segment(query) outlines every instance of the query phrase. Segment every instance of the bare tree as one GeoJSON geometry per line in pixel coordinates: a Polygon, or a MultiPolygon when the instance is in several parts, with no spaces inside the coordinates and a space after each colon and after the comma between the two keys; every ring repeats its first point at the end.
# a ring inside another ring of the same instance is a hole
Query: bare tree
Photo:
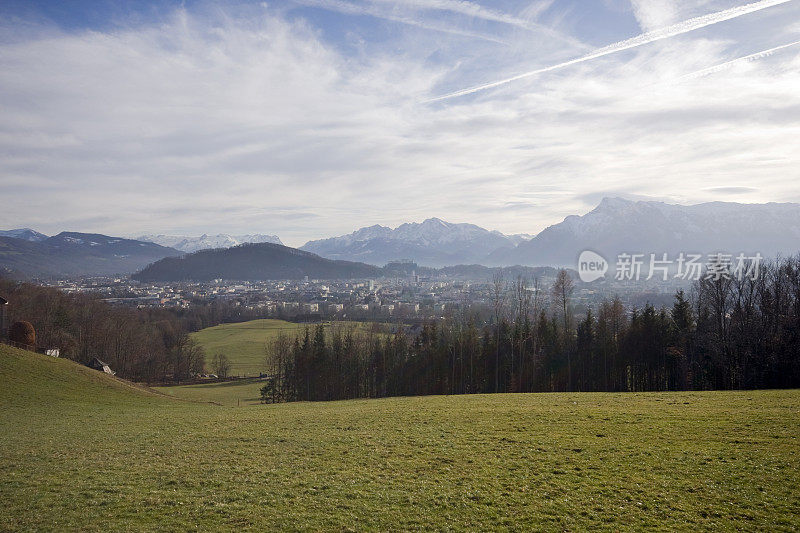
{"type": "Polygon", "coordinates": [[[558,273],[552,289],[553,297],[555,303],[563,314],[563,323],[564,347],[567,357],[567,365],[568,375],[567,390],[571,390],[572,386],[571,352],[571,348],[569,340],[571,336],[569,324],[569,302],[574,290],[574,283],[566,269],[560,269],[558,273]]]}
{"type": "Polygon", "coordinates": [[[230,372],[231,368],[231,364],[229,358],[223,353],[216,353],[212,358],[212,368],[215,374],[221,378],[227,378],[230,372]]]}
{"type": "Polygon", "coordinates": [[[532,323],[530,332],[531,348],[531,361],[530,384],[529,390],[533,390],[536,385],[537,372],[537,355],[539,348],[538,329],[535,324],[536,319],[539,315],[542,305],[542,298],[540,281],[538,277],[534,277],[529,291],[530,301],[529,311],[532,323]]]}
{"type": "Polygon", "coordinates": [[[279,397],[285,399],[289,399],[293,397],[293,393],[290,389],[291,356],[292,344],[288,336],[282,330],[272,340],[267,342],[265,346],[264,371],[267,378],[273,380],[273,385],[274,391],[269,392],[279,397]]]}
{"type": "Polygon", "coordinates": [[[494,273],[492,281],[492,297],[495,325],[495,392],[499,392],[500,352],[500,320],[503,314],[506,296],[506,287],[504,274],[501,268],[494,273]]]}
{"type": "MultiPolygon", "coordinates": [[[[525,381],[525,347],[528,340],[529,326],[529,316],[531,304],[531,297],[528,287],[528,281],[526,277],[519,275],[513,285],[514,295],[516,306],[516,318],[515,318],[517,338],[517,352],[520,360],[518,370],[519,377],[515,391],[516,392],[521,390],[525,381]]],[[[513,360],[514,356],[512,347],[512,376],[513,374],[513,360]]]]}

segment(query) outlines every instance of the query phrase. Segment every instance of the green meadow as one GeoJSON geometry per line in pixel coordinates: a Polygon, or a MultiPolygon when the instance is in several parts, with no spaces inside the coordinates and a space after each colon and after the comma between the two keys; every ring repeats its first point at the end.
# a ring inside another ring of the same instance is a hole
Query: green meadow
{"type": "Polygon", "coordinates": [[[153,389],[164,394],[191,401],[214,403],[225,406],[249,406],[261,404],[260,390],[264,385],[266,380],[255,378],[248,378],[239,380],[197,384],[159,387],[153,389]]]}
{"type": "Polygon", "coordinates": [[[800,528],[800,431],[800,390],[621,394],[598,393],[449,396],[266,405],[251,402],[232,407],[232,389],[249,385],[211,386],[188,401],[125,382],[66,361],[0,346],[0,530],[206,530],[244,528],[270,531],[505,530],[735,530],[793,531],[800,528]]]}
{"type": "MultiPolygon", "coordinates": [[[[273,319],[262,319],[247,322],[224,324],[204,329],[191,334],[192,338],[203,348],[206,354],[206,362],[210,372],[210,365],[213,355],[217,353],[223,353],[228,357],[231,363],[231,376],[256,376],[265,370],[265,360],[268,345],[281,331],[292,339],[297,335],[302,333],[306,327],[313,328],[316,324],[302,324],[273,319]]],[[[346,328],[352,327],[360,331],[366,331],[374,325],[357,322],[339,322],[337,323],[325,323],[327,327],[335,326],[346,328]]]]}

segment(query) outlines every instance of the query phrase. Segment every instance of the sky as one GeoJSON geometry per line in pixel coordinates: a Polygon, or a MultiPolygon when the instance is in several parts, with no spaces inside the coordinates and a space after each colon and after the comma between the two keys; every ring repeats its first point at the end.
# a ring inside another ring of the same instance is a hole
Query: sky
{"type": "Polygon", "coordinates": [[[3,0],[0,13],[0,229],[28,227],[50,234],[65,230],[132,236],[144,234],[268,233],[293,246],[375,224],[391,226],[432,217],[475,224],[507,233],[536,233],[569,215],[587,213],[605,196],[653,199],[682,204],[716,201],[800,203],[800,0],[491,0],[286,0],[261,2],[71,1],[3,0]]]}

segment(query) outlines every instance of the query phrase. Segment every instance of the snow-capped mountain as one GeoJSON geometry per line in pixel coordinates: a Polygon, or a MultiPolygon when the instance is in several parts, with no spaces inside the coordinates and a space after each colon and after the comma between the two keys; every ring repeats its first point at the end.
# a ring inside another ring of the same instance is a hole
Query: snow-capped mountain
{"type": "Polygon", "coordinates": [[[142,235],[136,239],[155,243],[160,245],[177,249],[189,253],[206,249],[230,248],[241,244],[250,243],[265,243],[283,244],[277,236],[260,234],[236,235],[223,234],[211,235],[205,234],[197,237],[166,235],[142,235]]]}
{"type": "Polygon", "coordinates": [[[40,242],[48,238],[48,236],[38,232],[29,228],[19,228],[21,229],[4,230],[0,230],[0,237],[8,237],[20,239],[32,242],[40,242]]]}
{"type": "Polygon", "coordinates": [[[508,238],[514,246],[517,246],[523,242],[533,239],[536,235],[524,233],[519,234],[507,235],[508,238]]]}
{"type": "Polygon", "coordinates": [[[405,223],[394,229],[378,225],[362,228],[348,235],[308,242],[300,249],[312,252],[331,259],[343,259],[363,262],[376,265],[383,265],[393,260],[410,259],[421,265],[435,267],[482,262],[487,255],[500,249],[511,249],[524,238],[520,236],[510,237],[496,231],[490,231],[475,225],[462,223],[458,224],[450,223],[437,218],[431,218],[419,223],[405,223]]]}
{"type": "Polygon", "coordinates": [[[492,255],[489,264],[502,265],[515,264],[532,265],[575,266],[579,254],[586,249],[593,250],[613,262],[619,253],[668,254],[672,256],[681,252],[708,254],[719,252],[753,254],[758,252],[767,257],[795,254],[800,250],[800,204],[786,203],[749,204],[716,202],[685,206],[653,201],[632,201],[619,198],[605,198],[594,210],[582,216],[570,215],[561,223],[548,227],[531,240],[521,244],[513,250],[504,250],[492,255]]]}

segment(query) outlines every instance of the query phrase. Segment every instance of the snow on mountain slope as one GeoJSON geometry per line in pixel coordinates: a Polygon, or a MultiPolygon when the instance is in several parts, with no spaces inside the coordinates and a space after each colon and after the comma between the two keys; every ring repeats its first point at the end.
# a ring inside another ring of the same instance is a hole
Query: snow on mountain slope
{"type": "Polygon", "coordinates": [[[179,251],[153,243],[95,234],[72,232],[63,232],[40,241],[31,241],[16,238],[0,237],[0,270],[5,270],[21,277],[57,277],[108,275],[122,275],[134,272],[153,262],[166,257],[180,255],[179,251]]]}
{"type": "Polygon", "coordinates": [[[747,204],[716,202],[685,206],[653,201],[632,201],[619,198],[605,198],[595,209],[582,216],[568,216],[561,223],[548,227],[531,240],[521,244],[513,250],[504,250],[494,254],[488,262],[494,265],[503,264],[574,266],[580,252],[587,249],[595,251],[612,261],[621,253],[663,254],[694,253],[709,254],[717,252],[760,254],[766,257],[794,254],[800,251],[800,204],[785,203],[747,204]]]}
{"type": "Polygon", "coordinates": [[[511,248],[516,244],[515,240],[496,231],[490,231],[472,224],[456,224],[447,222],[437,218],[430,218],[420,223],[405,223],[394,229],[378,225],[362,228],[348,235],[312,241],[300,248],[333,259],[344,259],[382,265],[390,261],[400,259],[411,259],[422,265],[436,267],[480,262],[490,253],[502,248],[511,248]]]}
{"type": "Polygon", "coordinates": [[[29,228],[19,228],[21,229],[4,230],[0,230],[0,237],[7,237],[16,238],[32,242],[40,242],[48,238],[48,236],[38,232],[29,228]]]}
{"type": "Polygon", "coordinates": [[[230,248],[239,244],[252,243],[266,243],[283,244],[277,236],[273,235],[256,234],[236,235],[223,234],[211,235],[205,234],[197,237],[166,235],[144,235],[137,238],[139,240],[150,242],[173,248],[189,253],[205,249],[230,248]]]}

